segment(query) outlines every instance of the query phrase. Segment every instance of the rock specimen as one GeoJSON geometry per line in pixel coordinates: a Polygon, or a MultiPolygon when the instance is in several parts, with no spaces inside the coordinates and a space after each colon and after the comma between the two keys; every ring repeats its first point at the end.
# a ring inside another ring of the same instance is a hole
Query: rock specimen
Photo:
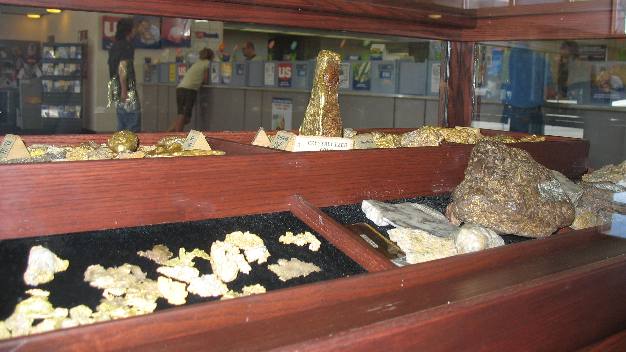
{"type": "Polygon", "coordinates": [[[34,286],[52,281],[55,273],[65,271],[69,265],[69,261],[61,259],[52,252],[44,247],[40,246],[35,246],[30,249],[27,269],[23,276],[25,283],[29,285],[34,286]]]}
{"type": "Polygon", "coordinates": [[[211,245],[210,258],[211,266],[215,275],[222,281],[226,283],[235,280],[240,271],[247,274],[250,272],[251,268],[247,262],[243,254],[241,254],[239,248],[229,243],[220,241],[216,241],[211,245]]]}
{"type": "Polygon", "coordinates": [[[401,147],[412,147],[433,146],[437,146],[444,140],[444,136],[441,132],[441,128],[430,126],[424,126],[416,130],[408,132],[403,134],[401,138],[401,147]]]}
{"type": "Polygon", "coordinates": [[[614,212],[623,212],[623,207],[614,202],[614,191],[610,189],[610,184],[614,187],[622,187],[620,185],[605,182],[591,183],[585,182],[581,182],[582,190],[582,194],[576,205],[576,217],[571,227],[575,230],[608,224],[610,223],[614,212]]]}
{"type": "Polygon", "coordinates": [[[503,239],[492,230],[483,227],[475,224],[464,224],[455,237],[455,246],[458,254],[468,253],[501,246],[505,244],[503,239]]]}
{"type": "Polygon", "coordinates": [[[626,186],[626,161],[625,161],[618,165],[607,165],[593,172],[583,175],[582,180],[586,182],[593,183],[604,182],[613,183],[622,186],[626,186]]]}
{"type": "Polygon", "coordinates": [[[391,240],[397,243],[400,248],[406,253],[406,261],[410,264],[414,264],[447,257],[452,256],[457,254],[453,238],[442,238],[431,235],[425,231],[413,229],[396,228],[388,231],[391,240]]]}
{"type": "Polygon", "coordinates": [[[550,170],[536,162],[527,152],[520,149],[508,147],[501,143],[487,140],[479,142],[472,151],[464,179],[453,193],[453,201],[450,205],[449,216],[464,222],[479,224],[501,233],[514,234],[529,237],[547,237],[560,228],[571,224],[574,219],[574,207],[561,185],[550,170]]]}
{"type": "Polygon", "coordinates": [[[268,269],[276,274],[281,281],[286,281],[294,278],[301,277],[305,277],[312,273],[322,271],[319,267],[314,264],[301,261],[296,258],[291,258],[290,260],[282,259],[278,260],[277,264],[268,265],[268,269]]]}
{"type": "Polygon", "coordinates": [[[364,200],[362,203],[362,210],[368,219],[372,221],[379,226],[386,226],[390,225],[410,229],[419,229],[428,232],[429,234],[441,237],[449,237],[455,235],[459,228],[450,223],[443,214],[425,205],[410,202],[397,204],[390,204],[373,200],[364,200]]]}
{"type": "Polygon", "coordinates": [[[287,231],[285,235],[281,235],[279,238],[279,242],[285,244],[294,244],[298,246],[303,246],[308,244],[308,249],[312,251],[318,251],[320,247],[321,243],[313,234],[307,231],[295,235],[291,232],[287,231]]]}

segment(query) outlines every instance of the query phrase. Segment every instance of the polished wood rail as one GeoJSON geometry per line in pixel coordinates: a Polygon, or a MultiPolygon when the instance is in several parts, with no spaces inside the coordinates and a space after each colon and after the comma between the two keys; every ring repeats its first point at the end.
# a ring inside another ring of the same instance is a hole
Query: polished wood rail
{"type": "Polygon", "coordinates": [[[297,194],[289,198],[289,206],[292,213],[319,234],[326,238],[332,244],[351,258],[369,272],[383,271],[395,268],[394,264],[382,254],[374,249],[364,241],[360,241],[353,236],[348,229],[317,208],[313,206],[306,200],[297,194]]]}
{"type": "MultiPolygon", "coordinates": [[[[316,207],[357,203],[364,199],[388,200],[421,195],[433,195],[451,192],[461,181],[473,145],[448,144],[436,147],[289,153],[214,139],[209,139],[210,143],[231,153],[224,156],[69,162],[0,165],[0,182],[3,186],[0,202],[0,239],[47,235],[234,216],[289,210],[289,197],[299,193],[316,207]]],[[[537,161],[570,177],[580,177],[585,171],[589,145],[586,141],[563,138],[551,138],[542,143],[519,143],[514,146],[527,150],[537,161]]],[[[82,136],[26,137],[27,142],[52,142],[58,140],[71,140],[76,144],[89,140],[105,141],[106,135],[80,135],[82,136]]],[[[155,141],[164,135],[143,134],[139,137],[146,143],[155,141]]]]}

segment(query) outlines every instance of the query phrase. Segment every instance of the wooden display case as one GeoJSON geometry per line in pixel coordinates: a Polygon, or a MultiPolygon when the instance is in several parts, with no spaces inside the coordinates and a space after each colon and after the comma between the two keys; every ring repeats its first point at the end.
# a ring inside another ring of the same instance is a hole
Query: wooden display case
{"type": "MultiPolygon", "coordinates": [[[[286,153],[249,146],[250,132],[206,133],[212,146],[228,151],[227,156],[143,160],[121,160],[1,166],[0,239],[10,239],[282,211],[289,211],[370,272],[363,275],[305,285],[228,301],[203,303],[161,311],[149,315],[0,341],[0,350],[268,350],[426,350],[502,349],[525,350],[618,349],[625,346],[626,296],[626,240],[603,234],[600,228],[558,234],[547,238],[400,268],[396,268],[362,242],[347,235],[347,229],[319,209],[324,206],[356,203],[369,197],[384,200],[450,193],[461,180],[472,146],[449,144],[437,147],[306,153],[286,153]]],[[[61,7],[71,9],[229,20],[445,39],[451,40],[450,77],[441,94],[449,125],[466,125],[471,115],[471,71],[474,40],[526,38],[586,38],[615,36],[615,23],[622,15],[614,1],[533,5],[495,10],[453,8],[433,4],[401,1],[360,2],[256,1],[97,1],[0,0],[4,4],[61,7]],[[519,24],[514,32],[488,31],[492,23],[509,23],[519,24]],[[602,20],[581,30],[579,24],[587,15],[602,20]],[[442,14],[441,20],[432,19],[431,14],[442,14]]],[[[585,173],[588,142],[550,136],[546,142],[517,144],[544,165],[575,178],[585,173]]],[[[88,136],[34,136],[25,138],[27,143],[48,142],[79,143],[86,140],[104,141],[105,135],[88,136]]],[[[156,141],[162,134],[139,135],[144,144],[156,141]]]]}

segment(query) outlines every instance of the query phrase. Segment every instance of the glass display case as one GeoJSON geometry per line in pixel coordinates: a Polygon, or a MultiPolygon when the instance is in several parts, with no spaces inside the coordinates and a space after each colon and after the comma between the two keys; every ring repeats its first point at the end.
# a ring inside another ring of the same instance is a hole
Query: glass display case
{"type": "MultiPolygon", "coordinates": [[[[499,41],[617,38],[624,36],[624,17],[620,1],[438,1],[416,2],[393,1],[316,3],[304,1],[114,1],[105,3],[86,0],[81,3],[60,1],[64,16],[48,20],[73,19],[70,31],[98,28],[87,40],[89,81],[82,87],[93,92],[81,112],[85,127],[99,133],[80,135],[23,135],[19,141],[32,157],[0,164],[0,256],[7,289],[2,295],[1,331],[17,335],[0,340],[0,349],[53,350],[199,350],[379,350],[383,345],[397,350],[490,348],[562,350],[624,346],[626,245],[622,224],[623,202],[618,191],[601,199],[604,209],[612,209],[610,224],[581,230],[565,227],[536,240],[514,235],[502,235],[502,246],[412,265],[390,258],[389,226],[375,223],[361,211],[363,200],[420,203],[453,220],[454,191],[480,162],[475,145],[511,151],[516,156],[502,157],[505,178],[527,177],[505,163],[517,158],[535,160],[545,172],[560,172],[565,179],[590,182],[588,158],[595,145],[575,136],[531,136],[524,132],[500,131],[482,115],[484,104],[507,96],[505,67],[515,46],[498,46],[499,41]],[[254,145],[264,126],[273,141],[302,125],[311,87],[315,87],[314,58],[323,49],[342,51],[335,78],[346,134],[372,135],[374,148],[359,150],[294,152],[254,145]],[[134,30],[144,30],[144,44],[155,46],[156,28],[168,50],[136,47],[134,59],[141,109],[142,132],[132,136],[112,134],[116,111],[107,107],[103,87],[112,74],[104,57],[121,18],[133,14],[134,30]],[[206,45],[218,58],[208,64],[188,128],[201,131],[163,133],[178,112],[175,81],[193,70],[194,55],[206,45]],[[31,285],[24,273],[33,249],[41,247],[53,252],[54,279],[31,285]],[[220,294],[205,294],[189,280],[170,274],[171,269],[190,262],[207,282],[214,274],[229,285],[215,288],[220,294]],[[401,139],[419,130],[453,134],[427,146],[402,145],[401,139]],[[237,251],[236,278],[230,279],[214,262],[237,251]],[[249,41],[255,44],[261,60],[234,58],[249,41]],[[27,330],[17,330],[16,305],[28,312],[27,330]],[[273,273],[280,265],[297,265],[293,279],[273,273]],[[316,238],[302,246],[285,243],[291,235],[316,238]],[[36,316],[24,302],[39,302],[44,309],[36,316]],[[158,287],[159,296],[142,291],[145,287],[158,287]],[[258,234],[247,239],[249,246],[232,238],[258,234]],[[78,319],[89,308],[84,323],[78,319]]],[[[563,200],[551,181],[533,186],[534,193],[563,200]]],[[[0,0],[1,4],[40,7],[48,2],[36,0],[0,0]]],[[[6,135],[0,152],[9,154],[18,139],[6,135]]],[[[519,194],[512,181],[502,194],[519,194]]],[[[539,205],[525,204],[517,210],[531,212],[539,205]]],[[[540,76],[545,79],[550,61],[544,60],[540,76]]],[[[518,206],[506,201],[497,214],[518,206]]],[[[615,179],[608,188],[624,187],[615,179]]]]}

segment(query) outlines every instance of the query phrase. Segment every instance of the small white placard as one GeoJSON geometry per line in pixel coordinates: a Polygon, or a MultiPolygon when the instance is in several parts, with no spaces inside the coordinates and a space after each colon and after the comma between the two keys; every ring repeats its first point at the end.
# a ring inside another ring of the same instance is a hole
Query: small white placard
{"type": "Polygon", "coordinates": [[[191,130],[188,135],[183,144],[183,150],[211,150],[210,146],[206,140],[205,136],[200,132],[195,130],[191,130]]]}
{"type": "Polygon", "coordinates": [[[353,149],[354,142],[352,139],[339,137],[306,136],[296,136],[293,150],[294,152],[307,151],[341,150],[349,150],[353,149]]]}
{"type": "Polygon", "coordinates": [[[0,144],[0,160],[9,160],[25,158],[30,158],[30,155],[27,149],[22,140],[19,136],[11,134],[7,134],[4,138],[2,144],[0,144]]]}
{"type": "Polygon", "coordinates": [[[294,133],[287,131],[278,131],[272,141],[271,148],[289,151],[292,151],[296,135],[294,133]]]}
{"type": "Polygon", "coordinates": [[[354,149],[372,149],[376,148],[376,144],[375,144],[373,135],[370,133],[366,133],[362,134],[358,134],[352,138],[354,142],[354,149]]]}
{"type": "Polygon", "coordinates": [[[271,142],[268,136],[262,127],[260,127],[253,141],[252,140],[252,145],[264,147],[269,147],[271,146],[271,142]]]}
{"type": "Polygon", "coordinates": [[[274,62],[266,62],[264,66],[264,85],[269,86],[274,86],[275,84],[276,67],[274,62]]]}

